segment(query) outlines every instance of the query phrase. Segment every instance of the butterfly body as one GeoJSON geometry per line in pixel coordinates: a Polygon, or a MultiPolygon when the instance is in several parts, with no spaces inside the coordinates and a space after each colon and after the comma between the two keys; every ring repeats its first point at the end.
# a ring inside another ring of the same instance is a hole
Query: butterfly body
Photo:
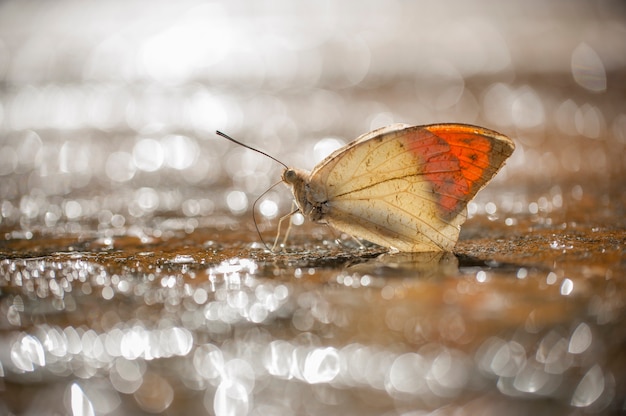
{"type": "Polygon", "coordinates": [[[316,166],[312,172],[288,168],[283,173],[283,181],[291,188],[298,208],[310,220],[327,224],[345,233],[395,250],[409,252],[438,251],[451,251],[458,240],[461,224],[466,220],[466,205],[497,172],[514,149],[514,144],[509,138],[493,131],[474,126],[458,124],[443,124],[424,126],[397,124],[367,133],[330,155],[316,166]]]}

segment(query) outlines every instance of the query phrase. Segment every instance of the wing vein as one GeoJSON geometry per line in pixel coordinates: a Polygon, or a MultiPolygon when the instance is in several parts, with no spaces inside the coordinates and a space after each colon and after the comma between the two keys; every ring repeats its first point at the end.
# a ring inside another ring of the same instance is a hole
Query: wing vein
{"type": "MultiPolygon", "coordinates": [[[[387,231],[387,235],[396,235],[406,241],[411,242],[416,240],[415,235],[420,234],[437,246],[442,247],[436,241],[427,234],[419,231],[418,229],[413,230],[412,228],[402,224],[398,224],[403,230],[394,229],[364,217],[355,216],[349,211],[338,208],[334,208],[338,211],[342,212],[346,217],[352,218],[362,224],[364,222],[370,224],[372,228],[379,228],[387,231]]],[[[449,237],[439,229],[433,226],[428,222],[420,218],[410,214],[407,210],[401,209],[395,205],[383,200],[383,202],[404,212],[409,214],[412,218],[416,218],[420,223],[424,225],[435,233],[443,237],[444,239],[449,240],[449,237]]],[[[384,238],[385,234],[378,233],[378,237],[388,242],[392,242],[388,238],[384,238]]],[[[364,224],[362,228],[368,228],[364,224]]]]}
{"type": "MultiPolygon", "coordinates": [[[[381,181],[366,185],[360,188],[350,190],[340,194],[333,195],[333,198],[339,198],[353,193],[357,193],[371,188],[376,187],[387,182],[398,180],[401,180],[412,177],[421,177],[426,175],[423,173],[411,173],[411,174],[398,177],[394,177],[382,180],[381,181]]],[[[422,181],[415,181],[418,182],[424,182],[422,181]]],[[[427,179],[424,181],[428,181],[427,179]]]]}

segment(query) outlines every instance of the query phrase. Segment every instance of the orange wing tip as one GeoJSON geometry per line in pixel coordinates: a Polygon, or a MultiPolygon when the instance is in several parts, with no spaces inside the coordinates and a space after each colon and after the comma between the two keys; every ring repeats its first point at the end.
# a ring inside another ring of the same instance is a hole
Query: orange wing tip
{"type": "Polygon", "coordinates": [[[476,126],[460,124],[438,124],[408,129],[406,137],[408,150],[415,156],[425,177],[432,185],[433,194],[437,195],[439,210],[444,219],[451,219],[463,210],[467,204],[493,177],[512,153],[515,147],[514,142],[509,138],[495,131],[476,126]]]}

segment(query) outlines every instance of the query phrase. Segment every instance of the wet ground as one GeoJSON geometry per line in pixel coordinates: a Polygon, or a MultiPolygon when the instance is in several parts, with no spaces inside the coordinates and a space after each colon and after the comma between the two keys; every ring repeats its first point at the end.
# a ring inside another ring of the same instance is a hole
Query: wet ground
{"type": "Polygon", "coordinates": [[[297,9],[275,4],[273,11],[251,10],[241,5],[160,4],[149,10],[139,1],[91,9],[80,3],[5,2],[0,9],[0,191],[0,414],[126,415],[130,414],[323,415],[621,414],[626,409],[626,57],[624,12],[619,4],[560,6],[553,10],[521,4],[495,10],[489,2],[442,7],[369,2],[356,20],[351,8],[297,9]],[[513,137],[518,149],[495,179],[469,206],[469,218],[453,253],[395,254],[294,217],[291,233],[279,252],[268,251],[261,241],[273,242],[280,216],[290,211],[290,197],[281,186],[264,195],[256,205],[257,224],[252,220],[252,202],[280,178],[280,165],[215,136],[218,128],[297,167],[309,168],[334,148],[371,129],[394,122],[421,124],[446,121],[480,124],[513,137]],[[304,15],[312,20],[302,28],[289,22],[304,15]],[[421,36],[408,36],[417,20],[421,36]],[[373,29],[362,22],[376,18],[380,24],[373,29]]]}

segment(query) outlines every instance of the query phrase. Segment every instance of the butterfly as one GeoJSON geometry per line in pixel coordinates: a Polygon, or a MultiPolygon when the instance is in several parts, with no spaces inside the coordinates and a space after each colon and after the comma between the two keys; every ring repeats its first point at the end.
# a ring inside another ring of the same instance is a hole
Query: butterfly
{"type": "MultiPolygon", "coordinates": [[[[460,227],[467,218],[467,205],[501,168],[508,157],[513,153],[515,146],[510,138],[489,129],[465,124],[438,124],[419,126],[404,124],[394,124],[365,134],[329,155],[310,172],[285,166],[282,176],[283,182],[291,188],[298,210],[312,221],[326,224],[353,237],[386,247],[394,251],[409,252],[452,251],[459,237],[460,227]]],[[[216,133],[249,148],[221,133],[216,133]]]]}

